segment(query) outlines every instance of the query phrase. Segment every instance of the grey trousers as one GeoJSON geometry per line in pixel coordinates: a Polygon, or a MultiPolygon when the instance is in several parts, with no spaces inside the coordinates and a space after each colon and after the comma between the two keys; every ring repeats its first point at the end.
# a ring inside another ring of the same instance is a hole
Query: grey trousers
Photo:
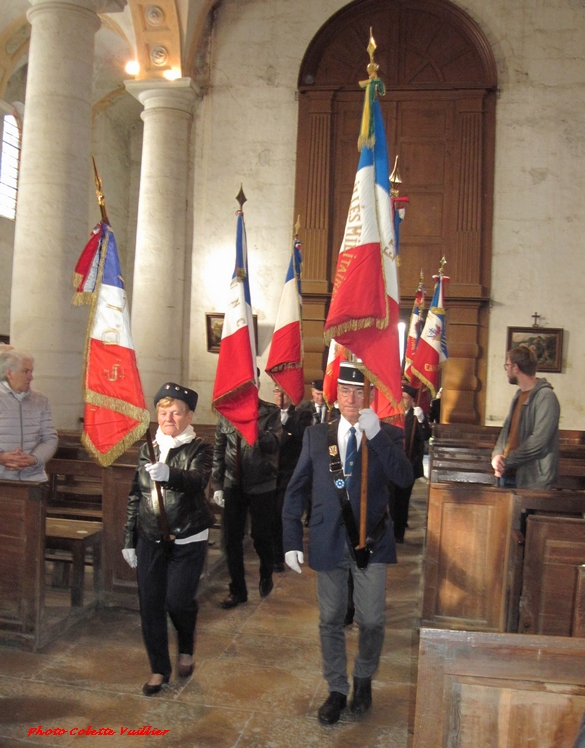
{"type": "Polygon", "coordinates": [[[385,614],[385,588],[387,564],[371,564],[365,569],[358,568],[348,548],[346,548],[343,559],[333,571],[317,572],[317,591],[320,610],[320,621],[319,625],[324,677],[328,684],[329,690],[345,694],[349,694],[344,620],[347,608],[348,570],[352,573],[354,584],[355,619],[359,628],[359,638],[358,651],[354,665],[354,677],[364,678],[372,676],[378,666],[384,638],[385,614]]]}

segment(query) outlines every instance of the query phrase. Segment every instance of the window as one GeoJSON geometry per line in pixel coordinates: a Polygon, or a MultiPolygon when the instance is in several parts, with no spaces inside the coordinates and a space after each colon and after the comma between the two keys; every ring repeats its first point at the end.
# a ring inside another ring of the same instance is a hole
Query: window
{"type": "Polygon", "coordinates": [[[11,115],[5,115],[3,119],[2,142],[0,161],[0,216],[15,220],[17,197],[21,134],[16,118],[11,115]]]}

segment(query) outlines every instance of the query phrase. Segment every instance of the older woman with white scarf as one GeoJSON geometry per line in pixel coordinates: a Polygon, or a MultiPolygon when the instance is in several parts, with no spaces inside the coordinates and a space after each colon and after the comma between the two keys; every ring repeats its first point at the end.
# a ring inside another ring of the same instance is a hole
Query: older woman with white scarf
{"type": "Polygon", "coordinates": [[[168,641],[167,611],[177,632],[178,642],[178,657],[176,675],[180,678],[188,678],[194,670],[193,648],[197,609],[196,594],[205,559],[209,527],[214,524],[214,516],[204,495],[211,469],[213,447],[196,435],[191,423],[198,397],[195,391],[168,381],[159,390],[154,399],[159,424],[154,445],[157,462],[151,463],[146,443],[142,448],[128,501],[123,554],[129,565],[137,570],[142,631],[151,669],[151,676],[142,689],[146,697],[158,693],[169,680],[172,672],[168,641]],[[155,481],[161,485],[171,544],[164,543],[155,481]]]}

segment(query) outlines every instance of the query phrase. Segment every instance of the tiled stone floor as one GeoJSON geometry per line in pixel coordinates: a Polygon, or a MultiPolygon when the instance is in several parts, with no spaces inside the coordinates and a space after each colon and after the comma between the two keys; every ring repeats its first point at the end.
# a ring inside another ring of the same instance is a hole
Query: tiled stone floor
{"type": "MultiPolygon", "coordinates": [[[[192,748],[299,748],[312,747],[409,748],[412,744],[416,681],[422,562],[426,515],[427,483],[421,478],[413,493],[406,542],[398,547],[399,563],[388,570],[386,637],[380,666],[373,683],[374,708],[360,720],[346,710],[338,724],[328,728],[317,723],[316,712],[328,693],[321,675],[314,574],[305,566],[300,576],[290,571],[275,576],[275,588],[269,597],[261,601],[255,583],[258,565],[253,549],[247,553],[250,602],[228,612],[218,607],[227,590],[225,571],[215,575],[200,598],[195,674],[186,684],[174,680],[156,697],[146,698],[140,692],[149,672],[141,637],[138,613],[120,609],[101,609],[95,618],[77,625],[41,652],[29,653],[12,646],[0,646],[0,748],[34,745],[49,748],[72,745],[140,748],[153,745],[192,748]],[[111,735],[84,736],[82,744],[70,731],[89,727],[110,729],[111,735]],[[145,725],[168,731],[165,736],[121,734],[123,729],[138,730],[145,725]],[[44,732],[55,728],[67,731],[61,735],[28,733],[39,725],[44,732]]],[[[350,663],[356,649],[357,631],[355,626],[346,630],[350,663]]]]}

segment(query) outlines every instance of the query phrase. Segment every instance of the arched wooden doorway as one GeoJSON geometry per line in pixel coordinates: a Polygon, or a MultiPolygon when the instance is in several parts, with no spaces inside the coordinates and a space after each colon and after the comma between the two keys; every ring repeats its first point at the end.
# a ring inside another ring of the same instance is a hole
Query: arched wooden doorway
{"type": "Polygon", "coordinates": [[[367,45],[371,26],[378,46],[376,57],[387,92],[381,100],[390,155],[398,154],[403,183],[401,193],[411,198],[402,227],[400,279],[403,311],[408,316],[422,267],[428,292],[432,293],[432,276],[444,254],[448,261],[448,337],[450,357],[443,373],[442,420],[476,423],[484,419],[485,359],[490,278],[494,156],[496,69],[491,50],[481,30],[464,12],[446,0],[357,0],[336,13],[313,39],[304,57],[299,76],[299,117],[295,215],[300,213],[304,245],[303,304],[307,379],[318,376],[324,367],[322,330],[358,161],[357,141],[363,96],[357,82],[366,78],[367,45]]]}

